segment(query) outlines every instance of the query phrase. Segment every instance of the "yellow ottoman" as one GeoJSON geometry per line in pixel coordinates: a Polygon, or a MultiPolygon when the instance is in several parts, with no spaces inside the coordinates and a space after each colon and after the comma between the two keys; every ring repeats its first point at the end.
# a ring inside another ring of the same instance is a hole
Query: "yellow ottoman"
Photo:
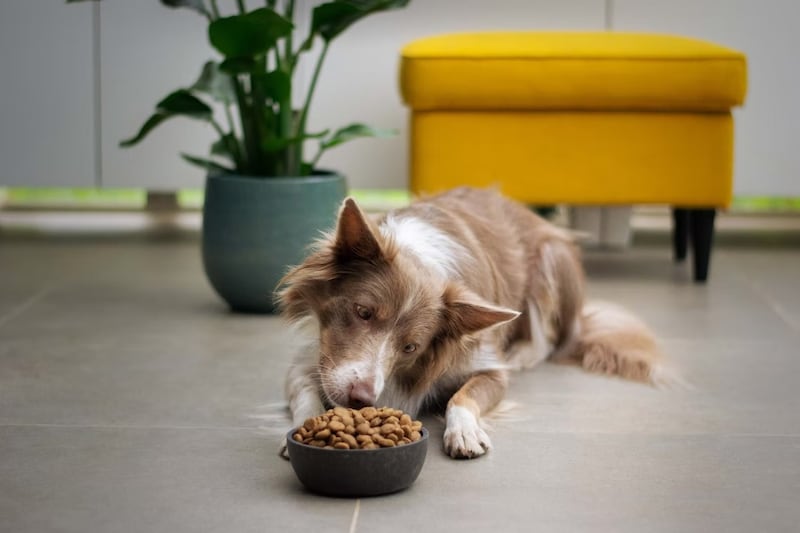
{"type": "Polygon", "coordinates": [[[706,280],[716,209],[728,206],[732,192],[733,124],[730,109],[743,103],[746,90],[746,57],[739,52],[703,41],[676,36],[609,32],[503,32],[443,35],[422,39],[408,44],[401,53],[401,92],[411,111],[410,166],[411,189],[417,193],[431,193],[461,185],[498,186],[506,195],[531,204],[606,205],[621,204],[666,204],[674,207],[676,260],[685,259],[688,235],[692,234],[696,280],[706,280]]]}

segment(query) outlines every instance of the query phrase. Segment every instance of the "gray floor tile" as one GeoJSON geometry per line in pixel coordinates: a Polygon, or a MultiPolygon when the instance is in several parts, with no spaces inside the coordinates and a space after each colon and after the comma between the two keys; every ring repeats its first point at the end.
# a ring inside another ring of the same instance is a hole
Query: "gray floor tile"
{"type": "Polygon", "coordinates": [[[776,250],[766,252],[762,250],[737,250],[731,261],[744,279],[746,284],[763,297],[776,313],[794,328],[795,332],[800,332],[800,249],[776,250]]]}
{"type": "Polygon", "coordinates": [[[9,322],[25,311],[34,304],[38,302],[48,291],[46,287],[30,284],[26,286],[19,286],[10,285],[0,288],[0,327],[9,322]]]}
{"type": "MultiPolygon", "coordinates": [[[[739,263],[748,255],[736,250],[719,252],[715,258],[719,265],[712,274],[708,283],[699,285],[691,282],[686,265],[671,265],[668,253],[662,249],[643,248],[625,252],[594,252],[587,256],[587,269],[590,281],[588,289],[589,299],[615,302],[627,307],[643,318],[661,338],[705,339],[712,338],[761,339],[794,338],[797,332],[780,315],[772,304],[739,267],[739,263]],[[681,275],[670,278],[670,270],[681,275]]],[[[800,300],[789,293],[782,292],[791,301],[800,300]]],[[[787,253],[784,257],[790,261],[795,257],[787,253]]]]}
{"type": "Polygon", "coordinates": [[[279,330],[282,324],[276,319],[234,317],[214,311],[191,319],[169,319],[168,313],[182,314],[173,308],[149,313],[143,309],[139,319],[134,313],[115,311],[109,303],[97,319],[83,314],[81,305],[75,305],[69,318],[56,318],[59,308],[46,301],[27,313],[30,324],[17,327],[11,335],[0,334],[0,375],[0,423],[21,423],[97,425],[214,426],[252,426],[257,423],[249,417],[264,404],[282,401],[282,383],[291,350],[290,343],[279,330]]]}
{"type": "Polygon", "coordinates": [[[288,464],[274,454],[274,441],[249,430],[219,430],[23,427],[0,427],[0,530],[11,532],[163,532],[167,533],[297,531],[348,532],[353,514],[355,501],[320,498],[307,493],[297,481],[288,464]]]}
{"type": "Polygon", "coordinates": [[[431,453],[416,485],[395,496],[362,501],[357,531],[384,532],[403,530],[455,532],[470,531],[544,531],[553,532],[608,531],[621,532],[796,531],[800,510],[796,505],[796,495],[800,485],[800,438],[776,437],[672,436],[585,434],[548,434],[513,432],[513,439],[506,438],[486,457],[472,461],[454,461],[431,453]],[[387,520],[387,508],[391,508],[391,520],[387,520]]]}
{"type": "Polygon", "coordinates": [[[577,367],[549,364],[513,376],[508,398],[517,404],[508,416],[513,419],[527,420],[532,431],[636,433],[702,433],[800,435],[800,395],[797,388],[797,377],[800,373],[800,359],[797,355],[797,345],[790,341],[742,341],[729,340],[671,340],[661,343],[672,364],[685,378],[688,384],[664,389],[586,373],[577,367]]]}
{"type": "MultiPolygon", "coordinates": [[[[282,406],[282,378],[298,338],[277,318],[230,314],[204,280],[197,240],[107,236],[3,240],[0,250],[0,507],[1,531],[349,531],[357,502],[316,497],[305,492],[275,451],[287,423],[282,406]]],[[[796,391],[799,304],[798,250],[726,247],[716,250],[708,285],[692,284],[688,265],[672,265],[668,246],[639,246],[624,253],[588,252],[589,295],[627,305],[653,326],[666,352],[693,386],[664,390],[587,374],[574,367],[547,364],[514,377],[507,397],[517,405],[493,423],[493,451],[485,458],[468,462],[451,461],[441,451],[442,421],[426,417],[433,444],[420,479],[410,490],[394,496],[360,501],[355,531],[531,531],[793,531],[800,517],[793,504],[800,487],[800,395],[796,391]]]]}

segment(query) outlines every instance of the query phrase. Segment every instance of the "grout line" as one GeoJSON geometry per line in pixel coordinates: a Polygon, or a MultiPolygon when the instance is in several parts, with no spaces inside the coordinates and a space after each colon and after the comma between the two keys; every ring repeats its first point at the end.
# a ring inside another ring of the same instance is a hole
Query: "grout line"
{"type": "Polygon", "coordinates": [[[360,508],[360,499],[357,499],[355,505],[353,514],[350,526],[349,533],[355,533],[359,516],[360,508]]]}
{"type": "Polygon", "coordinates": [[[766,303],[779,318],[782,321],[795,333],[800,332],[800,326],[782,306],[770,296],[768,294],[756,281],[746,278],[745,282],[749,284],[752,290],[766,302],[766,303]]]}
{"type": "Polygon", "coordinates": [[[613,30],[613,15],[614,11],[613,0],[605,0],[604,18],[604,22],[605,30],[609,31],[613,30]]]}
{"type": "Polygon", "coordinates": [[[768,304],[771,308],[779,317],[792,331],[796,333],[800,332],[800,324],[791,317],[781,305],[776,302],[771,298],[765,297],[768,304]]]}
{"type": "MultiPolygon", "coordinates": [[[[698,437],[764,438],[800,438],[800,433],[769,433],[747,432],[700,432],[696,431],[682,432],[642,432],[620,431],[568,431],[562,430],[540,431],[524,431],[520,433],[532,435],[560,435],[564,434],[586,436],[586,435],[605,436],[623,435],[632,436],[698,437]]],[[[257,432],[258,428],[239,426],[155,426],[119,425],[43,424],[5,423],[0,423],[0,428],[51,428],[74,429],[144,429],[167,430],[219,430],[228,431],[232,430],[257,432]]],[[[353,533],[356,529],[358,519],[360,512],[360,499],[357,499],[349,531],[353,533]]],[[[497,421],[497,427],[501,426],[503,421],[497,421]]]]}
{"type": "Polygon", "coordinates": [[[154,430],[214,430],[231,431],[229,430],[243,431],[262,432],[263,428],[244,426],[173,426],[165,425],[161,426],[157,425],[117,425],[95,424],[63,424],[41,423],[0,423],[0,427],[62,428],[65,429],[121,429],[154,430]]]}
{"type": "Polygon", "coordinates": [[[767,305],[790,330],[794,333],[800,332],[800,326],[783,307],[783,306],[769,295],[756,280],[752,278],[744,272],[739,272],[741,281],[744,285],[748,286],[753,293],[767,304],[767,305]]]}
{"type": "Polygon", "coordinates": [[[95,2],[92,11],[92,51],[93,73],[94,103],[94,147],[95,151],[94,164],[94,183],[97,188],[102,188],[103,184],[102,151],[103,147],[102,128],[102,108],[101,45],[101,7],[99,2],[95,2]]]}
{"type": "Polygon", "coordinates": [[[0,329],[2,327],[24,312],[42,298],[50,291],[49,286],[41,289],[36,293],[25,301],[4,315],[0,316],[0,329]]]}
{"type": "MultiPolygon", "coordinates": [[[[659,432],[651,431],[644,432],[622,431],[572,431],[562,430],[540,431],[513,431],[512,429],[511,433],[526,435],[551,436],[557,436],[570,435],[575,436],[620,437],[659,437],[663,438],[676,437],[726,438],[763,438],[786,439],[800,439],[800,433],[769,433],[747,432],[706,432],[690,431],[686,432],[664,431],[659,432]]],[[[498,431],[504,421],[497,421],[494,431],[498,431]]]]}

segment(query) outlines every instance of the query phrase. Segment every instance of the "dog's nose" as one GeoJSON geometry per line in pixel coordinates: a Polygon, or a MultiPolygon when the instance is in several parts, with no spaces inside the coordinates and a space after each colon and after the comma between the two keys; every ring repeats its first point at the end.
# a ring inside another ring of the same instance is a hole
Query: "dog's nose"
{"type": "Polygon", "coordinates": [[[374,382],[370,380],[360,381],[362,380],[353,383],[350,388],[349,395],[349,408],[358,409],[375,404],[376,398],[374,382]]]}

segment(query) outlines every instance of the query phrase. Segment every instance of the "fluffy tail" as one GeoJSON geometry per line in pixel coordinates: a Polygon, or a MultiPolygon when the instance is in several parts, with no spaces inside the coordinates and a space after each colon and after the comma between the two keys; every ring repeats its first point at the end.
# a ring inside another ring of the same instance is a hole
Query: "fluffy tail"
{"type": "Polygon", "coordinates": [[[677,372],[668,367],[651,331],[644,323],[622,307],[610,303],[590,302],[583,308],[579,325],[573,335],[573,339],[565,344],[553,357],[554,361],[578,363],[586,370],[591,372],[619,376],[626,379],[652,384],[658,386],[672,385],[682,382],[677,372]]]}

